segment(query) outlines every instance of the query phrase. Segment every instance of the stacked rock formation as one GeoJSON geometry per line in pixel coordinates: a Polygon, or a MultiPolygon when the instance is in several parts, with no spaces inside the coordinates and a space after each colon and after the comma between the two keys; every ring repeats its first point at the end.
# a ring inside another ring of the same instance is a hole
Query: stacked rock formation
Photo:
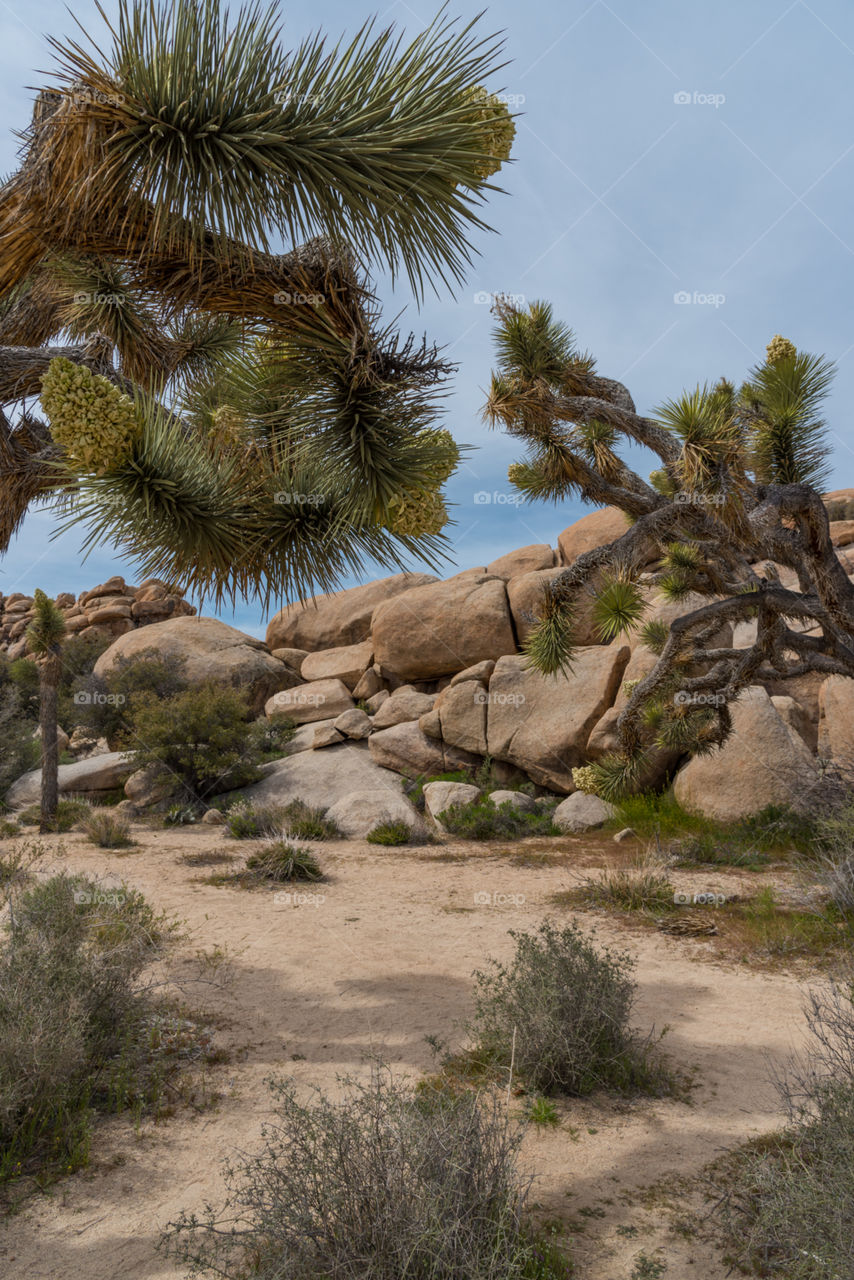
{"type": "MultiPolygon", "coordinates": [[[[166,583],[158,579],[148,579],[135,587],[127,585],[123,577],[115,575],[103,583],[76,596],[67,592],[58,594],[54,602],[65,617],[68,635],[93,636],[115,638],[137,628],[176,617],[194,615],[197,610],[166,583]]],[[[20,593],[13,593],[5,597],[0,593],[0,650],[11,660],[27,655],[26,631],[33,617],[33,597],[20,593]]]]}

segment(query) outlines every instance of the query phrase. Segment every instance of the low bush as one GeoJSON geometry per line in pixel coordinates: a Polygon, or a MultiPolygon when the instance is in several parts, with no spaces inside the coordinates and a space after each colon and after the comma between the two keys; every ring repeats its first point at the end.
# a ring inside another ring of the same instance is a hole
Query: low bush
{"type": "Polygon", "coordinates": [[[628,953],[596,947],[574,924],[559,928],[546,919],[534,933],[509,932],[517,947],[508,966],[492,960],[488,970],[475,972],[475,1014],[469,1029],[479,1059],[509,1070],[511,1062],[528,1087],[545,1094],[563,1093],[581,1096],[600,1088],[666,1093],[673,1084],[648,1041],[640,1040],[628,1027],[635,989],[632,973],[634,963],[628,953]]]}
{"type": "Polygon", "coordinates": [[[719,1210],[732,1262],[744,1269],[767,1276],[784,1276],[789,1280],[833,1280],[854,1275],[854,1125],[854,987],[850,978],[809,994],[806,1013],[810,1036],[808,1048],[776,1083],[790,1121],[784,1134],[749,1145],[725,1159],[716,1169],[720,1185],[719,1210]]]}
{"type": "Polygon", "coordinates": [[[260,754],[252,747],[246,695],[238,689],[206,682],[162,700],[149,693],[136,695],[132,701],[130,719],[132,739],[128,750],[136,768],[154,767],[165,772],[180,785],[186,803],[202,806],[214,794],[246,785],[259,779],[260,754]]]}
{"type": "Polygon", "coordinates": [[[374,844],[389,846],[399,846],[408,844],[412,838],[412,830],[404,821],[392,821],[378,824],[366,837],[367,842],[374,844]]]}
{"type": "MultiPolygon", "coordinates": [[[[50,831],[64,833],[69,831],[77,824],[86,820],[92,811],[92,806],[88,801],[77,797],[67,797],[59,800],[55,816],[50,825],[50,831]]],[[[41,821],[41,805],[33,805],[20,812],[17,817],[21,825],[39,825],[41,821]]]]}
{"type": "Polygon", "coordinates": [[[253,879],[278,882],[299,881],[316,881],[322,878],[323,873],[312,850],[308,848],[293,845],[282,839],[273,842],[246,860],[246,870],[253,879]]]}
{"type": "Polygon", "coordinates": [[[185,673],[186,660],[182,658],[167,658],[151,647],[131,657],[120,657],[105,676],[95,676],[91,671],[75,679],[70,695],[73,712],[73,723],[89,731],[93,738],[105,738],[113,750],[128,745],[132,737],[132,725],[135,703],[139,698],[152,698],[156,701],[167,701],[189,688],[185,673]]]}
{"type": "Polygon", "coordinates": [[[133,846],[136,842],[131,838],[129,824],[124,820],[110,813],[95,810],[84,821],[82,825],[85,833],[93,843],[102,848],[127,848],[133,846]]]}
{"type": "Polygon", "coordinates": [[[0,755],[0,810],[5,809],[5,798],[10,787],[21,775],[40,766],[40,745],[34,736],[37,724],[24,713],[22,701],[18,692],[13,685],[0,683],[0,740],[2,744],[0,755]]]}
{"type": "Polygon", "coordinates": [[[600,877],[585,876],[575,894],[579,900],[589,905],[610,907],[626,911],[644,911],[657,912],[674,908],[674,887],[667,873],[667,864],[654,855],[644,855],[628,865],[606,867],[600,877]]]}
{"type": "Polygon", "coordinates": [[[276,1120],[265,1128],[262,1150],[226,1168],[227,1196],[221,1211],[209,1210],[205,1216],[183,1215],[168,1228],[161,1246],[196,1273],[213,1273],[231,1280],[251,1274],[261,1280],[314,1280],[318,1277],[357,1277],[361,1280],[563,1280],[571,1270],[552,1245],[536,1237],[527,1220],[526,1205],[530,1184],[517,1169],[521,1130],[511,1127],[497,1102],[470,1093],[457,1096],[442,1090],[416,1092],[382,1068],[375,1068],[368,1083],[344,1080],[345,1097],[333,1101],[318,1091],[313,1101],[301,1102],[291,1081],[273,1084],[276,1120]]]}
{"type": "Polygon", "coordinates": [[[225,828],[229,835],[236,839],[248,839],[272,836],[282,827],[284,806],[255,804],[242,800],[231,806],[227,811],[225,817],[225,828]]]}
{"type": "Polygon", "coordinates": [[[301,800],[296,800],[285,805],[282,811],[282,826],[286,834],[296,839],[330,840],[341,838],[341,833],[334,821],[326,817],[326,811],[321,807],[314,807],[301,800]]]}
{"type": "Polygon", "coordinates": [[[289,718],[284,717],[271,721],[263,717],[252,722],[249,734],[250,746],[253,751],[257,752],[260,758],[266,761],[280,758],[286,753],[285,749],[293,738],[297,728],[296,722],[289,718]]]}
{"type": "Polygon", "coordinates": [[[137,891],[107,889],[96,880],[63,872],[29,887],[21,885],[6,895],[10,908],[0,955],[0,1182],[24,1173],[56,1168],[68,1171],[86,1162],[92,1109],[107,1104],[99,1090],[109,1063],[119,1054],[128,1030],[147,1007],[139,986],[139,975],[166,938],[166,926],[137,891]]]}
{"type": "Polygon", "coordinates": [[[552,821],[554,805],[541,807],[531,812],[517,808],[511,801],[506,801],[497,806],[489,797],[483,797],[471,803],[454,805],[440,814],[440,821],[447,831],[464,839],[480,840],[503,839],[520,839],[532,836],[560,835],[560,831],[552,821]]]}

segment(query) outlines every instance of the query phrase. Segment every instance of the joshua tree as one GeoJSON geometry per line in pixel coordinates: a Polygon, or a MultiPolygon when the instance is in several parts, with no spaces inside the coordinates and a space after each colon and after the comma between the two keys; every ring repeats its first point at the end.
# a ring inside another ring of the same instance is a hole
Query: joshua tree
{"type": "Polygon", "coordinates": [[[724,741],[732,726],[728,705],[749,683],[793,678],[809,672],[854,675],[854,588],[833,549],[821,488],[827,477],[828,450],[820,410],[834,371],[830,361],[800,352],[778,334],[739,390],[724,379],[666,402],[651,419],[638,414],[625,386],[596,374],[593,357],[578,350],[572,331],[554,319],[550,306],[537,302],[523,311],[496,300],[498,366],[492,377],[485,417],[526,442],[527,459],[510,467],[509,478],[526,498],[558,501],[568,495],[621,509],[627,517],[626,532],[611,543],[583,554],[548,584],[527,648],[532,666],[547,674],[570,668],[581,622],[600,643],[636,627],[659,660],[631,692],[617,725],[620,751],[591,767],[579,782],[611,798],[639,784],[655,748],[700,754],[724,741]],[[644,446],[658,461],[648,481],[627,466],[615,452],[621,442],[644,446]],[[685,613],[669,626],[644,616],[655,593],[684,603],[685,613]],[[725,625],[753,619],[757,622],[756,641],[738,649],[720,635],[725,625]],[[791,571],[784,586],[778,566],[791,571]]]}
{"type": "Polygon", "coordinates": [[[251,2],[230,20],[218,0],[120,0],[118,19],[101,46],[55,41],[57,82],[39,92],[17,172],[0,189],[0,406],[0,550],[4,549],[32,500],[49,499],[89,530],[86,546],[107,543],[136,558],[146,571],[219,598],[245,592],[266,601],[334,587],[369,557],[400,568],[409,555],[436,558],[447,516],[440,489],[459,458],[453,439],[435,426],[437,393],[450,368],[434,348],[383,324],[364,272],[376,265],[407,278],[416,292],[462,281],[491,177],[508,157],[515,128],[504,103],[479,86],[499,68],[500,43],[440,17],[410,43],[368,24],[352,40],[329,49],[319,36],[288,53],[281,47],[275,11],[251,2]]]}
{"type": "Polygon", "coordinates": [[[50,831],[56,817],[58,800],[57,692],[62,672],[61,644],[66,632],[66,625],[62,614],[42,590],[37,589],[34,594],[34,618],[27,631],[29,649],[39,665],[39,717],[42,767],[41,772],[41,816],[40,831],[50,831]]]}

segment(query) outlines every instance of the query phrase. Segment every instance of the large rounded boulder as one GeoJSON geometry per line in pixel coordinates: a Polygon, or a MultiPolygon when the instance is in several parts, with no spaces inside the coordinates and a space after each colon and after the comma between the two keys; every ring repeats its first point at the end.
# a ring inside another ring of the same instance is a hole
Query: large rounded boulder
{"type": "Polygon", "coordinates": [[[268,652],[263,642],[214,618],[180,617],[125,634],[115,641],[98,659],[94,669],[97,676],[106,677],[121,659],[138,659],[146,650],[154,650],[162,659],[183,660],[185,676],[190,684],[195,685],[210,681],[246,690],[253,711],[260,712],[269,698],[275,693],[300,683],[299,678],[281,661],[268,652]]]}
{"type": "Polygon", "coordinates": [[[321,650],[359,644],[369,637],[373,612],[382,602],[413,588],[438,581],[434,575],[418,573],[400,573],[339,592],[319,595],[308,601],[287,606],[273,616],[267,627],[266,642],[271,650],[282,647],[303,649],[311,653],[321,650]]]}

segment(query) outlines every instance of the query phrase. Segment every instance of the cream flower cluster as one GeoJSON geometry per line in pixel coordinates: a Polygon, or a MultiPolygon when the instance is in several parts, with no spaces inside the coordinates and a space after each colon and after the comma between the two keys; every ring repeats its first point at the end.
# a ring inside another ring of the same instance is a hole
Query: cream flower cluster
{"type": "Polygon", "coordinates": [[[122,465],[129,453],[140,428],[133,400],[125,395],[106,378],[63,357],[52,359],[42,379],[41,403],[50,424],[52,439],[63,448],[69,459],[82,470],[101,475],[122,465]]]}

